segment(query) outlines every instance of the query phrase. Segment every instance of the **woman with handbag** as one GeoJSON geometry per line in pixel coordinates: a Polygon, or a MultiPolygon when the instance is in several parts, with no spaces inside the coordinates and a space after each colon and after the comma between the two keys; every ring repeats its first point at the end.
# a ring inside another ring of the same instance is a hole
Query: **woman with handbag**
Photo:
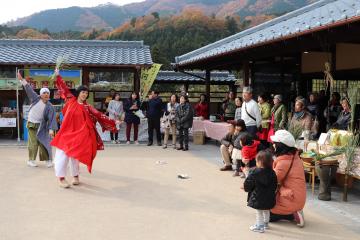
{"type": "Polygon", "coordinates": [[[281,220],[295,221],[299,227],[303,227],[305,225],[303,211],[306,199],[306,187],[304,171],[302,160],[300,159],[299,154],[295,146],[295,140],[291,133],[285,130],[278,130],[271,138],[274,144],[275,154],[276,158],[273,165],[273,168],[277,176],[278,185],[275,208],[271,209],[270,218],[270,222],[275,222],[281,220]]]}
{"type": "Polygon", "coordinates": [[[164,135],[164,143],[163,148],[166,149],[167,147],[168,139],[170,134],[170,130],[171,128],[172,138],[173,148],[176,149],[176,121],[175,119],[176,109],[179,105],[178,100],[178,98],[176,94],[172,94],[170,98],[170,100],[167,104],[166,112],[165,112],[161,122],[163,126],[165,132],[164,135]]]}
{"type": "Polygon", "coordinates": [[[268,139],[268,134],[270,125],[271,111],[271,107],[268,101],[266,100],[268,99],[266,95],[264,94],[262,94],[258,96],[258,103],[262,119],[261,128],[258,130],[260,130],[257,135],[260,141],[267,141],[268,139]]]}
{"type": "MultiPolygon", "coordinates": [[[[109,102],[108,106],[107,111],[109,114],[109,118],[114,120],[118,120],[122,121],[123,109],[123,103],[120,99],[120,95],[121,94],[117,93],[113,96],[113,99],[109,102]]],[[[120,125],[117,125],[117,132],[111,132],[110,134],[112,143],[114,143],[119,144],[120,142],[118,139],[118,134],[120,127],[120,125]]]]}

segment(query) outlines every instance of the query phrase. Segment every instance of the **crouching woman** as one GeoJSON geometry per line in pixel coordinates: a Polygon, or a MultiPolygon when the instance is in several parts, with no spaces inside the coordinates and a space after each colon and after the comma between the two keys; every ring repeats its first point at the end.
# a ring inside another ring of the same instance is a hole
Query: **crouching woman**
{"type": "Polygon", "coordinates": [[[303,211],[306,199],[306,191],[305,178],[303,164],[295,147],[295,140],[291,133],[285,130],[278,130],[271,138],[275,151],[276,158],[273,165],[273,168],[277,176],[278,188],[275,207],[271,209],[270,218],[270,222],[275,222],[281,220],[295,221],[299,227],[303,227],[305,225],[303,211]]]}

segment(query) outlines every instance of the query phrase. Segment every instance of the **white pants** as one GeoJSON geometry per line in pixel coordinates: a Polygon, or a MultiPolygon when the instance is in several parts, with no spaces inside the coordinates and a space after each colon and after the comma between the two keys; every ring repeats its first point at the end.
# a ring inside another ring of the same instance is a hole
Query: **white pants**
{"type": "Polygon", "coordinates": [[[71,176],[78,176],[79,174],[79,161],[73,158],[67,156],[65,152],[60,149],[57,149],[56,147],[56,151],[54,159],[54,165],[55,173],[56,177],[66,177],[67,167],[70,160],[70,166],[71,176]]]}
{"type": "Polygon", "coordinates": [[[267,224],[269,223],[270,215],[270,210],[256,210],[256,225],[260,226],[264,226],[265,222],[267,224]]]}

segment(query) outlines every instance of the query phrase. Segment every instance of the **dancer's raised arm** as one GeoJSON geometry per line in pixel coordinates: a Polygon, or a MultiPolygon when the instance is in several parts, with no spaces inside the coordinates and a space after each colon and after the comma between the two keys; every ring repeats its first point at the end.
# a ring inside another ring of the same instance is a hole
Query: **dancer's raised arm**
{"type": "Polygon", "coordinates": [[[18,73],[18,78],[20,82],[23,86],[28,97],[31,103],[32,103],[37,100],[37,99],[41,97],[36,93],[28,82],[24,79],[23,78],[19,70],[18,73]]]}
{"type": "Polygon", "coordinates": [[[56,78],[55,82],[56,86],[57,87],[59,91],[61,96],[65,101],[73,97],[74,97],[70,90],[62,78],[59,72],[59,69],[56,68],[55,71],[56,78]]]}

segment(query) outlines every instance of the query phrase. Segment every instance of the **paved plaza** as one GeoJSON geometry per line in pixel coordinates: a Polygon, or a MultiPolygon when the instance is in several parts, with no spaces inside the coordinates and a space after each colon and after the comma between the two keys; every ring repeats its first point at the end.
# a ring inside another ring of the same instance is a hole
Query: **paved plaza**
{"type": "Polygon", "coordinates": [[[202,146],[192,146],[189,152],[176,151],[171,148],[165,150],[156,146],[151,147],[130,145],[106,146],[106,151],[100,151],[94,163],[92,175],[88,174],[83,165],[81,169],[81,186],[65,189],[59,188],[53,171],[40,164],[38,168],[28,168],[25,163],[27,152],[25,146],[0,146],[0,240],[9,240],[34,239],[39,240],[63,240],[67,239],[86,240],[111,239],[146,240],[150,239],[183,240],[279,239],[360,239],[360,223],[359,196],[350,194],[348,203],[341,202],[341,193],[335,193],[333,202],[321,202],[312,198],[309,193],[305,211],[306,227],[300,230],[295,224],[286,222],[271,224],[271,229],[264,234],[249,232],[249,226],[255,222],[255,211],[246,206],[246,193],[239,189],[243,180],[231,177],[231,172],[221,172],[217,169],[220,165],[218,149],[213,143],[202,146]],[[188,174],[190,179],[178,179],[177,174],[188,174]]]}

